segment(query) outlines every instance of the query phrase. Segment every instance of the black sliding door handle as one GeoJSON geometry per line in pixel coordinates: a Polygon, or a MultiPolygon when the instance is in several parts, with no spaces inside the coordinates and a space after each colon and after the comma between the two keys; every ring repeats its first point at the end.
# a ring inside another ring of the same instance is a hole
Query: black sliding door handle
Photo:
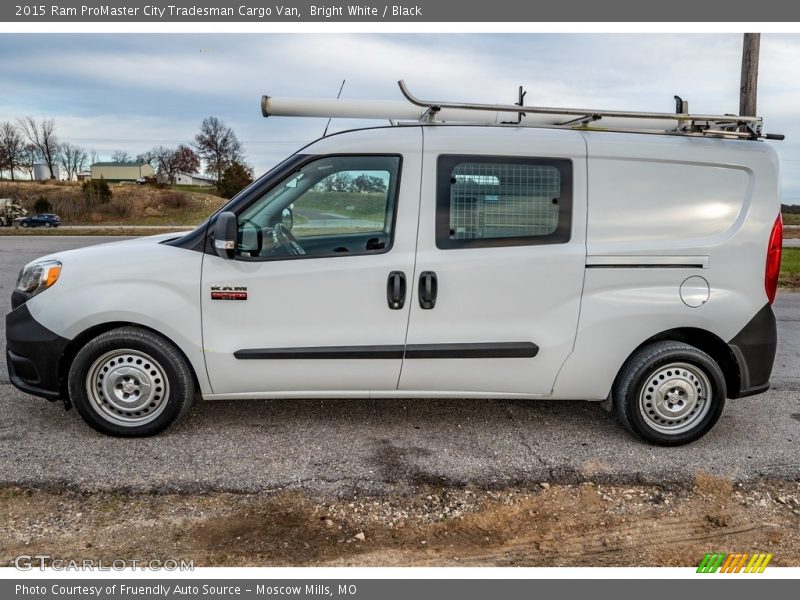
{"type": "Polygon", "coordinates": [[[395,310],[399,310],[403,308],[406,296],[406,278],[404,273],[400,271],[394,271],[390,273],[387,283],[387,300],[389,308],[395,310]]]}
{"type": "Polygon", "coordinates": [[[419,281],[419,304],[422,309],[432,309],[435,307],[438,290],[438,281],[435,272],[429,271],[425,271],[421,273],[419,281]]]}

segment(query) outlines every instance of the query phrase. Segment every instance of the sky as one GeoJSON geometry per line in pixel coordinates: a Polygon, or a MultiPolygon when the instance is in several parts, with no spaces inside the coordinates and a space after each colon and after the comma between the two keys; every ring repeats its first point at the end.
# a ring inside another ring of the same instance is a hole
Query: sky
{"type": "MultiPolygon", "coordinates": [[[[173,146],[191,141],[204,117],[217,116],[233,128],[244,147],[247,160],[258,175],[324,132],[325,119],[262,118],[260,108],[261,95],[335,97],[344,78],[343,98],[402,99],[396,81],[403,78],[417,98],[513,104],[519,84],[527,88],[526,104],[538,105],[673,112],[675,93],[689,101],[690,113],[738,113],[741,34],[220,34],[1,34],[0,39],[0,122],[27,116],[54,118],[60,139],[97,152],[103,159],[119,148],[134,155],[157,145],[173,146]]],[[[762,35],[758,111],[764,118],[766,132],[786,134],[787,140],[773,143],[782,160],[782,201],[800,204],[800,35],[762,35]]],[[[335,119],[329,131],[346,129],[362,123],[335,119]]]]}

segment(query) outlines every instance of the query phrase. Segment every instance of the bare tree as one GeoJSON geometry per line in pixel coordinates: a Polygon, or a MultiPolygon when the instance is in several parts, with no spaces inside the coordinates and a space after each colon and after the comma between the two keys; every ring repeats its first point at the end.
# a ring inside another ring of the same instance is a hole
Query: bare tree
{"type": "Polygon", "coordinates": [[[89,152],[89,166],[99,162],[100,160],[99,154],[93,149],[92,148],[89,152]]]}
{"type": "Polygon", "coordinates": [[[214,175],[218,182],[226,168],[235,162],[243,162],[243,153],[241,145],[232,129],[228,127],[219,119],[215,117],[209,117],[203,120],[199,133],[195,136],[193,145],[199,156],[206,164],[206,173],[214,175]]]}
{"type": "Polygon", "coordinates": [[[193,174],[198,172],[200,168],[200,160],[197,154],[189,147],[186,145],[180,144],[175,151],[174,160],[176,171],[176,173],[180,172],[189,174],[193,174]]]}
{"type": "Polygon", "coordinates": [[[29,143],[24,145],[21,155],[20,167],[28,173],[29,179],[33,180],[34,176],[34,164],[41,160],[39,151],[35,145],[29,143]]]}
{"type": "Polygon", "coordinates": [[[196,153],[189,147],[182,144],[175,149],[159,146],[137,157],[154,167],[161,179],[173,184],[178,173],[195,173],[200,167],[200,160],[196,153]]]}
{"type": "Polygon", "coordinates": [[[147,153],[152,162],[150,163],[154,168],[160,180],[172,183],[176,172],[174,165],[175,161],[175,150],[162,146],[156,146],[147,153]]]}
{"type": "Polygon", "coordinates": [[[24,149],[24,139],[22,134],[18,128],[11,122],[4,122],[0,127],[0,170],[7,169],[10,171],[10,177],[13,182],[15,178],[15,171],[21,167],[24,149]]]}
{"type": "Polygon", "coordinates": [[[132,161],[132,157],[127,151],[121,150],[115,150],[111,156],[111,161],[119,163],[127,163],[132,161]]]}
{"type": "Polygon", "coordinates": [[[20,127],[31,144],[35,146],[39,154],[39,156],[46,164],[50,173],[50,178],[55,180],[55,174],[54,167],[56,163],[59,145],[58,139],[55,132],[56,127],[54,120],[44,118],[37,122],[33,117],[26,117],[19,121],[20,127]]]}
{"type": "Polygon", "coordinates": [[[77,174],[85,168],[87,159],[87,153],[83,148],[66,143],[60,146],[59,158],[60,164],[66,172],[67,180],[71,181],[75,176],[77,179],[77,174]]]}
{"type": "Polygon", "coordinates": [[[137,155],[135,159],[137,163],[138,162],[147,164],[155,170],[157,170],[158,164],[158,158],[155,152],[155,149],[153,149],[137,155]]]}

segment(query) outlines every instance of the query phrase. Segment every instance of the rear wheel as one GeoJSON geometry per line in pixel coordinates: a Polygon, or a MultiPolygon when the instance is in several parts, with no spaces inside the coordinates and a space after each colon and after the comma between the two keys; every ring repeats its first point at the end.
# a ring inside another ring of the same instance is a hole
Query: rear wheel
{"type": "Polygon", "coordinates": [[[190,369],[180,352],[165,339],[149,331],[131,327],[124,327],[104,333],[90,341],[77,354],[70,368],[68,384],[71,401],[86,422],[100,432],[117,436],[145,436],[160,432],[179,419],[189,410],[194,393],[194,383],[190,369]]]}
{"type": "Polygon", "coordinates": [[[707,433],[720,417],[725,404],[726,390],[724,376],[719,366],[709,355],[694,347],[680,342],[665,341],[649,344],[641,348],[627,361],[617,378],[612,394],[616,416],[628,430],[649,442],[666,446],[682,445],[694,441],[707,433]]]}

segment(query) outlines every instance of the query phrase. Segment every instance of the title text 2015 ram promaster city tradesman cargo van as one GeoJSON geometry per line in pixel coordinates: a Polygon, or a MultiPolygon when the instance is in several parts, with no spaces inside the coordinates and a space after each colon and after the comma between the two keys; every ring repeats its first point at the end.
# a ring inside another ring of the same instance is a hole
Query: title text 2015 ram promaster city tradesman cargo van
{"type": "Polygon", "coordinates": [[[725,400],[766,391],[777,343],[773,311],[781,249],[777,158],[757,117],[691,115],[679,100],[677,113],[632,113],[427,102],[416,99],[401,85],[408,102],[369,102],[263,98],[263,114],[404,119],[413,122],[337,133],[315,141],[262,177],[196,229],[184,235],[157,236],[57,253],[28,264],[21,272],[7,320],[7,357],[11,382],[28,393],[71,403],[94,429],[114,435],[148,435],[162,430],[186,412],[197,390],[204,399],[334,397],[421,397],[603,400],[627,429],[650,442],[667,445],[685,444],[707,433],[721,415],[725,400]]]}

